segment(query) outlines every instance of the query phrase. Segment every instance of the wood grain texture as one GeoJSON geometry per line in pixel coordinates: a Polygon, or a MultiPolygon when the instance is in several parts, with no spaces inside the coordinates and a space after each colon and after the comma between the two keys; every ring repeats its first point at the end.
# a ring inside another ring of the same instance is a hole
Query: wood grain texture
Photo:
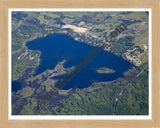
{"type": "Polygon", "coordinates": [[[159,51],[160,45],[160,1],[158,0],[100,0],[0,0],[0,87],[0,128],[44,128],[42,127],[51,128],[55,128],[53,127],[60,128],[98,128],[96,127],[105,128],[160,128],[160,70],[160,49],[159,51]],[[152,10],[152,120],[66,120],[62,121],[58,120],[20,120],[8,120],[8,9],[10,8],[151,8],[152,10]]]}

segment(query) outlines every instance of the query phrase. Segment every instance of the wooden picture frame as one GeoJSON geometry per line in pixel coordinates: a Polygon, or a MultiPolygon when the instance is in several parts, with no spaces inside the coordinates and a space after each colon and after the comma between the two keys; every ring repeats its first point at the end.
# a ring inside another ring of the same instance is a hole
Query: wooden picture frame
{"type": "Polygon", "coordinates": [[[8,1],[0,0],[0,17],[1,15],[0,22],[0,83],[1,87],[0,92],[0,102],[1,100],[0,109],[0,128],[6,128],[15,127],[19,128],[23,127],[24,128],[31,127],[29,128],[39,127],[37,128],[44,127],[49,127],[47,128],[56,127],[77,127],[75,128],[84,127],[105,127],[103,128],[110,127],[121,127],[119,128],[129,127],[152,128],[150,127],[156,128],[160,127],[160,90],[159,86],[160,82],[159,77],[159,73],[160,69],[158,64],[160,63],[158,59],[159,53],[159,49],[158,51],[160,38],[159,36],[160,32],[159,28],[160,28],[159,21],[160,23],[160,15],[159,17],[160,9],[160,4],[159,0],[146,0],[138,1],[118,0],[112,1],[108,0],[102,1],[97,1],[93,0],[89,1],[80,0],[76,1],[54,0],[53,1],[47,0],[35,0],[37,1],[29,0],[30,1],[22,0],[6,0],[8,1]],[[133,120],[117,120],[119,119],[113,120],[82,120],[84,119],[78,120],[9,120],[9,111],[8,107],[9,95],[8,96],[9,83],[8,79],[9,79],[9,52],[8,54],[9,48],[9,22],[8,24],[9,18],[9,8],[151,8],[152,12],[152,61],[151,65],[152,69],[152,94],[152,103],[151,101],[152,107],[152,119],[142,120],[137,120],[139,119],[133,120]]]}

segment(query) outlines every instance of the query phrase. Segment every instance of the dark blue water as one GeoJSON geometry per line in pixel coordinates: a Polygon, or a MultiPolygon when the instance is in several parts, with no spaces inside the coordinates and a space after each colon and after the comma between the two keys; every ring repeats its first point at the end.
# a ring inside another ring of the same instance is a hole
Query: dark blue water
{"type": "Polygon", "coordinates": [[[21,89],[21,85],[20,82],[16,81],[12,81],[12,90],[11,88],[12,92],[14,91],[17,91],[21,89]]]}
{"type": "MultiPolygon", "coordinates": [[[[78,65],[78,63],[82,60],[83,60],[82,56],[86,56],[89,55],[88,51],[92,52],[92,50],[97,47],[95,47],[87,45],[87,44],[75,41],[73,38],[64,34],[55,34],[42,38],[36,39],[27,43],[26,45],[29,49],[33,50],[37,50],[41,51],[41,55],[40,57],[41,61],[39,66],[37,67],[36,72],[34,75],[37,75],[43,72],[48,69],[52,69],[56,66],[58,62],[65,60],[63,59],[67,60],[67,61],[64,66],[66,68],[78,65]]],[[[129,69],[132,65],[128,62],[124,60],[120,57],[113,55],[112,53],[106,52],[102,50],[92,61],[90,61],[84,69],[82,69],[80,73],[76,73],[76,76],[72,78],[72,80],[68,82],[66,82],[66,84],[63,89],[78,88],[85,88],[89,86],[94,82],[109,81],[114,80],[118,78],[123,76],[123,72],[129,69]],[[100,74],[96,72],[96,68],[97,69],[102,67],[106,67],[114,70],[117,72],[110,74],[100,74]]]]}
{"type": "Polygon", "coordinates": [[[63,22],[56,22],[56,24],[65,25],[65,23],[63,22]]]}

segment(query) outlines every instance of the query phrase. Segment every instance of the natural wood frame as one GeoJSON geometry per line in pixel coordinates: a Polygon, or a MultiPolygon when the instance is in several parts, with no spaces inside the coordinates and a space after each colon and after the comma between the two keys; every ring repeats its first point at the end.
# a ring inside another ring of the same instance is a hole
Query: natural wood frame
{"type": "Polygon", "coordinates": [[[31,127],[29,128],[39,127],[37,128],[45,127],[49,128],[56,127],[65,127],[67,128],[74,127],[78,128],[85,127],[89,128],[100,127],[104,128],[109,127],[120,128],[124,127],[139,128],[137,127],[144,128],[156,128],[160,127],[160,86],[159,88],[160,83],[160,79],[158,79],[160,76],[159,71],[160,73],[160,66],[157,64],[160,64],[160,59],[158,60],[160,53],[160,49],[159,51],[160,44],[158,44],[160,41],[160,35],[159,37],[160,31],[160,1],[158,0],[113,0],[76,0],[51,0],[0,0],[0,86],[1,84],[0,93],[0,128],[9,128],[13,127],[20,128],[24,128],[31,127]],[[8,43],[9,39],[8,28],[8,14],[9,8],[151,8],[152,10],[152,119],[150,120],[9,120],[8,117],[8,70],[9,72],[8,65],[8,43]]]}

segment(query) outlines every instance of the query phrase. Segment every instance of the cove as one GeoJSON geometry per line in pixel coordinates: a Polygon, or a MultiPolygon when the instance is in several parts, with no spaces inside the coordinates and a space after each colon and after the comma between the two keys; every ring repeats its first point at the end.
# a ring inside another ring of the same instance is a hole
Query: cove
{"type": "MultiPolygon", "coordinates": [[[[96,47],[88,45],[85,43],[76,41],[71,37],[65,34],[53,34],[46,37],[36,39],[29,42],[27,42],[26,46],[31,50],[37,50],[41,51],[40,62],[40,64],[36,69],[34,76],[39,74],[43,72],[48,69],[52,69],[56,66],[58,62],[60,62],[64,60],[67,60],[64,66],[65,68],[69,68],[70,67],[75,66],[82,60],[82,56],[84,56],[88,55],[88,51],[91,51],[96,47]]],[[[76,74],[76,75],[71,81],[67,82],[63,89],[78,88],[86,88],[88,87],[94,82],[111,81],[123,76],[123,73],[127,70],[131,68],[132,64],[125,60],[120,57],[113,54],[105,51],[101,51],[93,60],[88,63],[86,67],[81,72],[76,74]],[[96,70],[100,68],[104,67],[115,70],[115,72],[111,74],[99,74],[96,70]]],[[[57,78],[52,78],[55,79],[59,79],[57,78]]]]}
{"type": "Polygon", "coordinates": [[[12,92],[16,91],[16,92],[21,89],[21,85],[19,81],[12,81],[12,90],[11,88],[12,92]]]}

